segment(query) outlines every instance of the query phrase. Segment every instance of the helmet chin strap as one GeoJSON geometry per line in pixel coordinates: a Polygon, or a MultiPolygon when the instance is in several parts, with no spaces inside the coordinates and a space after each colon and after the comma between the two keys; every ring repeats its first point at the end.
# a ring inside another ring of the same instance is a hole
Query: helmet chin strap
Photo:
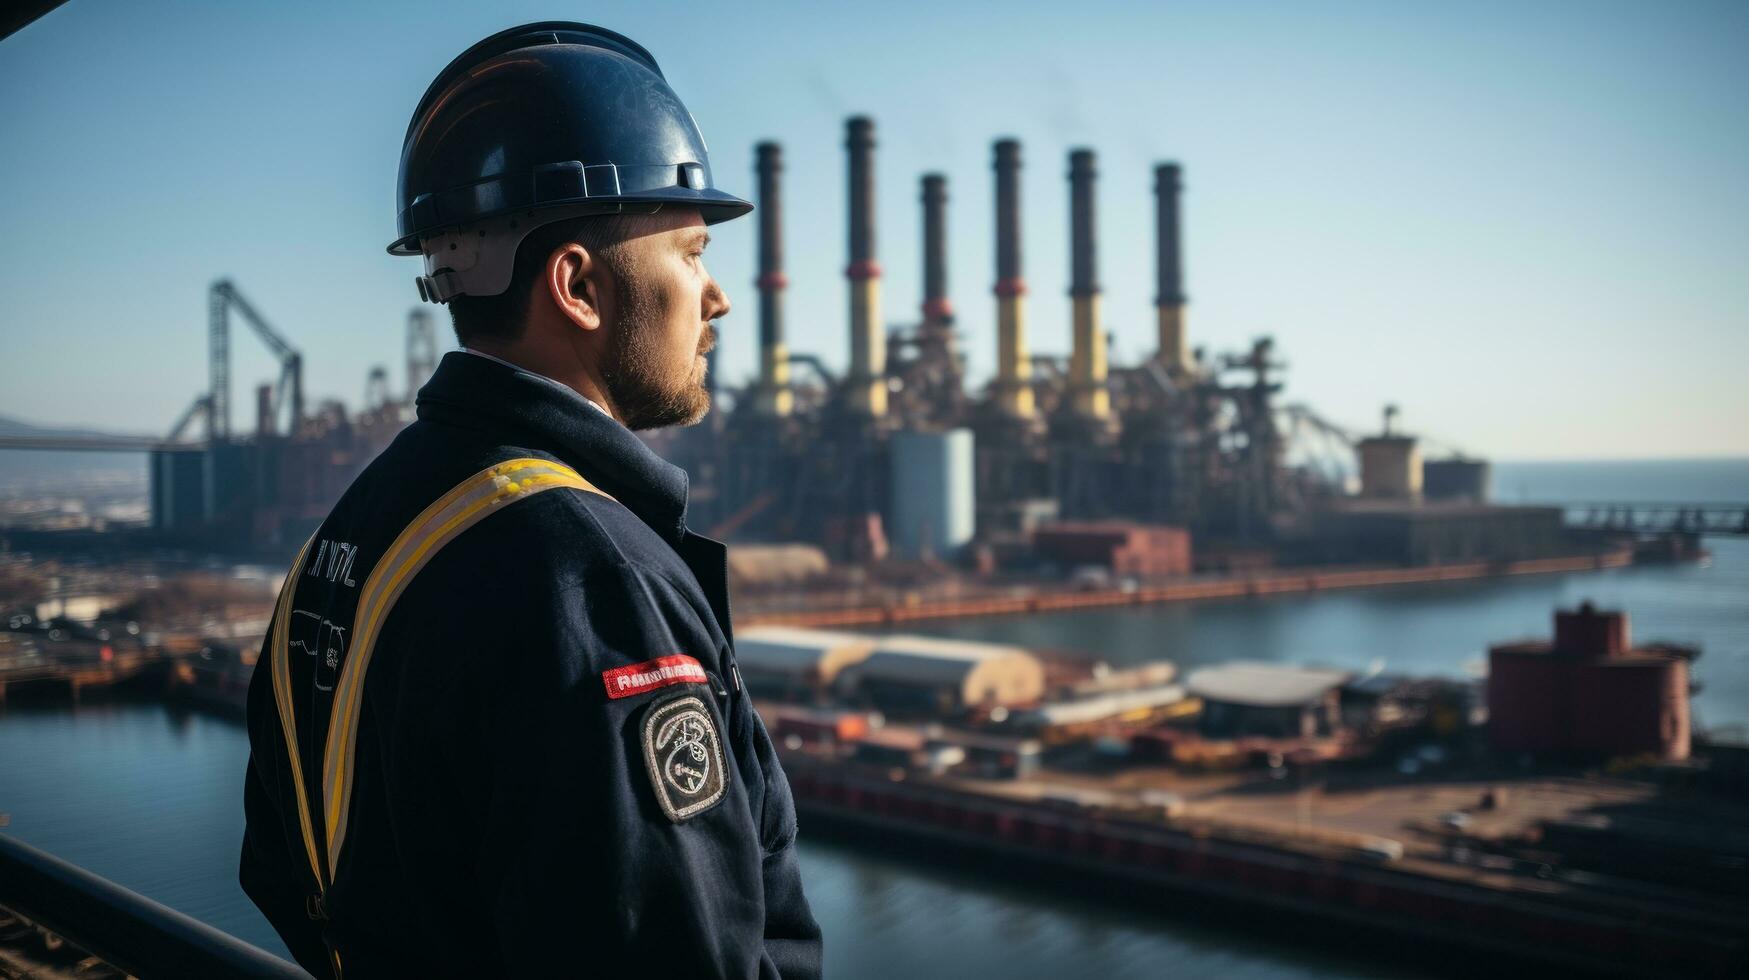
{"type": "Polygon", "coordinates": [[[481,296],[499,295],[507,289],[514,274],[515,258],[522,241],[535,229],[556,222],[584,216],[630,213],[654,214],[661,210],[662,204],[595,203],[545,208],[503,216],[445,230],[420,242],[426,273],[415,280],[422,301],[443,304],[460,295],[481,296]]]}
{"type": "Polygon", "coordinates": [[[415,278],[422,301],[443,304],[460,295],[488,296],[500,294],[507,288],[513,275],[516,251],[528,233],[538,226],[524,217],[520,223],[509,217],[451,229],[421,241],[426,274],[415,278]]]}

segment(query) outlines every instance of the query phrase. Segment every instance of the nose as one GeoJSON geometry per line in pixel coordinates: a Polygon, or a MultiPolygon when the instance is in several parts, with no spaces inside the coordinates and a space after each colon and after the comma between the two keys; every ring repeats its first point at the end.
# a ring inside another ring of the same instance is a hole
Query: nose
{"type": "Polygon", "coordinates": [[[704,290],[702,308],[703,318],[707,321],[715,320],[727,315],[731,309],[731,302],[717,281],[712,277],[704,290]]]}

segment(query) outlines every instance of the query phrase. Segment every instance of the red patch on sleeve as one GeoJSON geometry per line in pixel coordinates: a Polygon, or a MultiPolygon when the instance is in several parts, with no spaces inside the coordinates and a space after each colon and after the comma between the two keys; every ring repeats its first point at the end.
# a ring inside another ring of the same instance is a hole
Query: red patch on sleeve
{"type": "Polygon", "coordinates": [[[676,654],[606,671],[602,675],[608,697],[614,699],[635,695],[680,683],[706,683],[708,679],[700,661],[683,654],[676,654]]]}

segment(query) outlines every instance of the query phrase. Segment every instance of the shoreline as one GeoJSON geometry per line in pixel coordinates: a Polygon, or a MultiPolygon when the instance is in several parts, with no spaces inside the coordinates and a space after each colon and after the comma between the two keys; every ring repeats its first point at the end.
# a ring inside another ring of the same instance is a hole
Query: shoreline
{"type": "Polygon", "coordinates": [[[925,600],[913,594],[914,601],[794,610],[758,608],[756,603],[742,601],[755,608],[738,618],[743,626],[781,625],[818,628],[887,625],[914,621],[1014,615],[1131,605],[1147,605],[1212,599],[1241,598],[1402,585],[1473,581],[1518,576],[1596,571],[1629,567],[1636,563],[1631,549],[1619,549],[1599,554],[1507,562],[1483,562],[1402,568],[1321,568],[1199,579],[1126,589],[1118,588],[1062,592],[1045,591],[1046,583],[1031,584],[1024,594],[925,600]]]}
{"type": "Polygon", "coordinates": [[[1393,955],[1416,955],[1405,944],[1434,944],[1425,955],[1459,951],[1472,957],[1462,968],[1556,967],[1601,975],[1737,976],[1749,961],[1741,932],[1722,931],[1716,914],[1685,915],[1675,911],[1649,918],[1629,904],[1528,887],[1507,888],[1400,862],[1368,861],[1327,848],[1248,839],[1207,826],[1176,826],[1091,810],[1074,811],[995,797],[972,788],[922,779],[892,780],[830,764],[810,762],[791,753],[784,757],[800,818],[830,834],[877,836],[892,850],[915,860],[948,856],[966,862],[1117,900],[1134,890],[1171,899],[1215,902],[1237,916],[1283,915],[1310,934],[1328,926],[1369,928],[1369,940],[1390,940],[1393,955]]]}

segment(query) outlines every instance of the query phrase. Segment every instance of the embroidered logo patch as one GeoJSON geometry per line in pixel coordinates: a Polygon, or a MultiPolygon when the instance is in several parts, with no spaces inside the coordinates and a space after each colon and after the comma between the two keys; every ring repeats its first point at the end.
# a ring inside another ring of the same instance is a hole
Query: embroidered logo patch
{"type": "Polygon", "coordinates": [[[677,654],[606,671],[602,675],[608,697],[615,699],[644,693],[677,683],[705,683],[709,680],[699,660],[683,654],[677,654]]]}
{"type": "Polygon", "coordinates": [[[725,762],[717,726],[708,708],[698,696],[683,696],[654,704],[646,712],[641,725],[643,755],[657,800],[666,815],[677,824],[709,808],[724,796],[726,789],[725,762]]]}

